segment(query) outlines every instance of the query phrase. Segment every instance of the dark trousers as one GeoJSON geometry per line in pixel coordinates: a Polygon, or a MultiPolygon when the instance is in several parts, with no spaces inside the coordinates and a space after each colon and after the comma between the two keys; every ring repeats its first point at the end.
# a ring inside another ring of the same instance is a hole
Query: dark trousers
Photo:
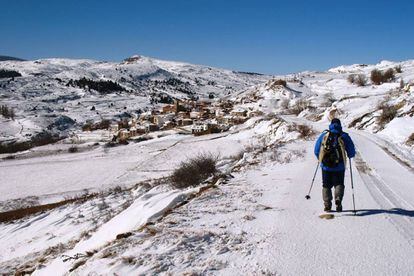
{"type": "Polygon", "coordinates": [[[322,175],[323,185],[322,194],[325,206],[331,207],[332,203],[332,188],[335,187],[335,200],[336,204],[341,204],[344,194],[344,181],[345,171],[328,171],[322,170],[322,175]]]}

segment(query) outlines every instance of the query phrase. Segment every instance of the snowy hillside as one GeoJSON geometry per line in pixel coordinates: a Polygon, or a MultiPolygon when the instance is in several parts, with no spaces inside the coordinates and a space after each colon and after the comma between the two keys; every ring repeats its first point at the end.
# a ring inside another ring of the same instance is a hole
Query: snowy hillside
{"type": "Polygon", "coordinates": [[[0,78],[0,103],[14,109],[16,114],[14,121],[1,120],[0,141],[26,140],[43,130],[51,130],[64,135],[71,131],[79,129],[86,121],[96,121],[104,119],[113,120],[139,114],[145,111],[150,110],[161,103],[171,103],[173,98],[179,99],[196,98],[221,97],[260,83],[270,78],[269,76],[239,72],[185,63],[165,61],[139,56],[134,56],[119,63],[88,60],[56,59],[48,59],[32,61],[0,61],[0,70],[14,71],[22,76],[0,78]],[[90,81],[95,81],[96,90],[90,81]]]}
{"type": "Polygon", "coordinates": [[[216,104],[231,105],[230,114],[243,114],[244,120],[230,126],[227,131],[199,136],[191,136],[187,126],[152,132],[125,145],[106,147],[102,139],[107,131],[76,131],[86,141],[78,145],[78,151],[71,153],[65,143],[51,144],[12,154],[3,154],[0,166],[0,274],[27,273],[37,275],[311,275],[412,275],[414,271],[414,147],[414,61],[396,62],[383,61],[375,65],[358,64],[333,68],[325,72],[305,72],[284,76],[271,77],[133,56],[121,63],[56,59],[24,62],[0,62],[0,67],[21,72],[21,77],[0,80],[2,102],[17,109],[15,120],[2,118],[2,139],[23,139],[26,132],[46,127],[63,114],[79,122],[92,118],[111,117],[161,104],[151,100],[163,93],[179,99],[194,96],[207,97],[213,92],[216,104]],[[344,210],[329,220],[319,218],[323,210],[320,170],[317,174],[310,199],[305,201],[317,163],[313,150],[315,140],[334,116],[341,119],[344,130],[351,135],[358,153],[346,170],[344,210]],[[210,153],[217,158],[217,172],[195,187],[179,189],[172,185],[171,174],[184,162],[202,153],[210,153]],[[126,90],[101,94],[96,91],[65,84],[83,77],[95,80],[112,80],[126,90]],[[393,75],[377,84],[370,77],[375,68],[382,74],[392,69],[393,75]],[[350,171],[352,167],[357,215],[353,211],[350,171]]]}

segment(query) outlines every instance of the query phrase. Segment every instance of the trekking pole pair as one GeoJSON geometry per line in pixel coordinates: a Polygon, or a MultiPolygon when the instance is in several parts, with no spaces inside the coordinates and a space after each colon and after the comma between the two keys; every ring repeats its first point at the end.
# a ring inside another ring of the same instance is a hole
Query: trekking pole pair
{"type": "MultiPolygon", "coordinates": [[[[351,181],[352,195],[353,205],[353,209],[354,215],[356,215],[355,200],[354,192],[353,177],[352,167],[351,158],[349,158],[350,169],[351,181]]],[[[308,194],[304,197],[308,200],[311,198],[310,195],[314,182],[316,176],[320,163],[318,160],[317,166],[315,170],[314,176],[313,176],[310,188],[308,194]]]]}

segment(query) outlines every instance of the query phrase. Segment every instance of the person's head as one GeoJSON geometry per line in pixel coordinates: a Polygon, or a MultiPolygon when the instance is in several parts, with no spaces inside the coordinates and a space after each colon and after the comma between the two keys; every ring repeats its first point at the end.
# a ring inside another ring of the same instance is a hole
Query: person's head
{"type": "Polygon", "coordinates": [[[329,130],[334,133],[341,133],[342,131],[341,121],[339,119],[335,118],[333,118],[329,126],[329,130]]]}

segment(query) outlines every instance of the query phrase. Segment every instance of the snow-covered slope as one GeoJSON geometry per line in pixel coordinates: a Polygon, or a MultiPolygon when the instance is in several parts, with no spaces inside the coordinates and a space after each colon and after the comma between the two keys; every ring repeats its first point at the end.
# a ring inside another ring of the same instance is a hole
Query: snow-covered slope
{"type": "Polygon", "coordinates": [[[32,135],[45,129],[53,128],[60,119],[69,123],[56,130],[59,133],[68,129],[78,129],[87,120],[96,121],[104,119],[116,119],[120,117],[139,113],[153,108],[161,99],[178,98],[207,98],[208,96],[221,97],[268,80],[269,76],[251,73],[245,73],[185,63],[164,61],[142,56],[134,56],[119,63],[89,60],[59,59],[59,58],[29,61],[0,61],[0,69],[17,71],[23,76],[12,78],[0,78],[0,103],[14,109],[17,117],[14,122],[1,120],[0,140],[27,139],[32,135]],[[74,82],[83,78],[95,81],[112,81],[120,85],[119,89],[113,89],[109,91],[98,91],[77,86],[74,82]]]}
{"type": "MultiPolygon", "coordinates": [[[[214,80],[217,84],[195,85],[198,95],[207,95],[214,90],[220,98],[233,101],[235,110],[245,110],[254,115],[241,125],[233,126],[228,132],[195,137],[172,130],[153,134],[154,139],[109,149],[94,144],[82,151],[69,154],[62,145],[51,145],[37,149],[21,158],[0,160],[0,207],[2,211],[11,210],[80,197],[81,199],[0,224],[0,273],[33,273],[37,275],[140,274],[237,275],[411,275],[414,270],[414,153],[414,98],[413,93],[414,61],[384,62],[374,65],[358,65],[342,66],[323,72],[307,72],[271,78],[179,63],[167,62],[140,57],[133,57],[119,64],[90,61],[48,60],[41,64],[28,62],[12,63],[23,76],[17,83],[9,82],[18,92],[14,103],[30,104],[24,97],[22,81],[36,70],[54,72],[60,77],[68,79],[83,75],[89,78],[116,80],[127,89],[135,89],[132,83],[149,90],[159,88],[155,82],[173,76],[193,84],[194,79],[214,80]],[[314,140],[327,126],[331,117],[338,117],[356,144],[357,155],[352,161],[353,179],[357,216],[353,215],[352,193],[349,166],[346,170],[344,212],[335,214],[332,220],[319,219],[323,206],[321,195],[321,174],[317,173],[310,200],[305,200],[317,163],[313,150],[314,140]],[[210,152],[218,156],[219,174],[196,187],[180,190],[172,187],[167,177],[183,161],[202,152],[210,152]],[[394,80],[377,85],[368,80],[373,69],[385,70],[398,67],[394,80]],[[120,81],[119,67],[143,77],[144,81],[120,81]],[[368,79],[364,87],[348,82],[350,74],[362,74],[368,79]],[[224,86],[234,86],[231,91],[224,86]]],[[[112,114],[105,106],[116,97],[123,105],[138,93],[125,92],[102,96],[93,91],[61,86],[61,91],[83,93],[79,100],[83,103],[92,98],[95,106],[100,101],[107,115],[112,114]]],[[[16,121],[6,120],[11,132],[20,130],[22,124],[33,125],[32,120],[25,121],[21,116],[16,121]]],[[[53,103],[68,108],[72,116],[88,117],[91,113],[81,113],[67,101],[53,103]]],[[[164,91],[178,97],[187,97],[185,93],[166,87],[164,91]]],[[[11,105],[14,98],[10,95],[6,99],[11,105]]],[[[146,99],[139,103],[148,106],[146,99]]]]}

